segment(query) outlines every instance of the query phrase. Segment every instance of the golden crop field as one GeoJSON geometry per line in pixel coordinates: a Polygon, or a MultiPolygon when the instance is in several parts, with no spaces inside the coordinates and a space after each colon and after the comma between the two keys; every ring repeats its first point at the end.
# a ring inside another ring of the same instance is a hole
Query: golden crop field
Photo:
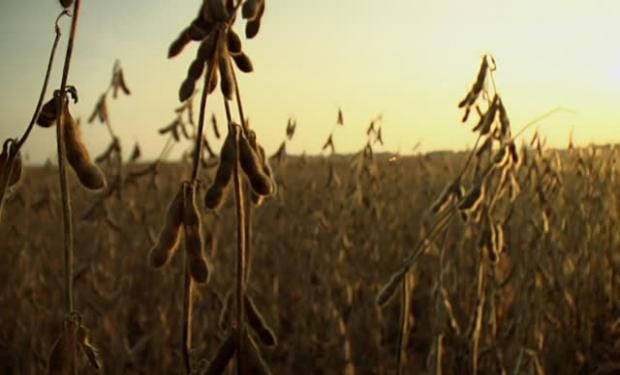
{"type": "Polygon", "coordinates": [[[282,128],[283,141],[276,153],[267,153],[245,113],[237,73],[252,73],[253,63],[241,46],[259,34],[267,0],[205,0],[169,47],[168,58],[177,57],[191,42],[199,47],[180,84],[174,121],[157,130],[167,142],[155,160],[144,159],[139,142],[134,143],[130,158],[123,158],[123,141],[110,120],[113,99],[133,94],[119,60],[115,62],[110,83],[83,122],[72,112],[79,95],[69,79],[75,37],[79,32],[80,0],[60,0],[61,18],[72,16],[59,86],[49,81],[61,35],[58,23],[43,88],[31,121],[20,137],[5,140],[0,155],[0,369],[1,374],[466,374],[620,374],[619,255],[620,174],[617,145],[576,147],[570,139],[566,148],[549,148],[541,131],[526,138],[523,132],[564,108],[556,108],[520,127],[514,124],[494,77],[499,64],[491,54],[484,54],[469,90],[455,101],[462,114],[461,123],[472,130],[473,146],[466,151],[420,152],[410,155],[382,151],[385,123],[379,115],[362,132],[366,141],[356,153],[339,153],[339,127],[345,127],[345,114],[339,109],[319,155],[291,155],[286,151],[298,128],[294,116],[282,128]],[[33,128],[53,129],[58,156],[41,167],[27,164],[22,151],[33,128]],[[82,137],[83,123],[103,125],[109,134],[108,147],[98,156],[90,152],[82,137]],[[217,119],[209,99],[221,95],[226,120],[217,119]],[[170,155],[174,147],[185,152],[175,161],[170,155]],[[243,36],[232,30],[236,21],[243,24],[243,36]]]}

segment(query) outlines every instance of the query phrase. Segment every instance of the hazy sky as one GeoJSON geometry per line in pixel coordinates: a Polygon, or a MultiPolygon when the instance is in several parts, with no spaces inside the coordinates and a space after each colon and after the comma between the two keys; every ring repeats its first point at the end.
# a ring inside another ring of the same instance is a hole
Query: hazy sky
{"type": "MultiPolygon", "coordinates": [[[[558,105],[573,108],[576,114],[561,114],[541,123],[540,128],[553,146],[566,146],[571,128],[578,143],[620,142],[620,2],[616,0],[423,0],[269,0],[259,36],[242,44],[254,62],[255,72],[241,77],[240,83],[247,114],[268,152],[274,151],[282,140],[287,119],[292,114],[298,121],[298,133],[288,149],[293,152],[317,153],[335,123],[338,106],[343,108],[346,126],[337,129],[334,138],[338,151],[349,152],[364,146],[364,130],[372,118],[383,113],[386,150],[407,152],[420,140],[424,150],[463,148],[475,141],[469,128],[460,124],[461,113],[455,106],[473,82],[482,54],[491,52],[498,62],[497,81],[515,128],[558,105]]],[[[128,152],[137,139],[147,157],[156,155],[165,141],[155,130],[173,120],[178,90],[196,46],[189,47],[178,59],[166,59],[169,44],[197,13],[199,0],[84,0],[69,82],[79,88],[80,102],[73,111],[86,118],[100,94],[107,87],[115,58],[121,60],[132,95],[109,103],[110,117],[128,152]]],[[[30,118],[39,93],[53,35],[53,21],[61,9],[55,0],[3,0],[0,9],[0,84],[1,139],[21,135],[30,118]]],[[[37,128],[25,150],[36,163],[55,155],[54,130],[37,128]]],[[[85,125],[82,132],[92,154],[100,153],[108,143],[107,133],[101,125],[85,125]]],[[[61,45],[50,87],[58,87],[65,43],[61,45]]],[[[212,110],[223,120],[223,105],[219,98],[210,102],[212,110]]],[[[69,19],[63,20],[63,29],[68,36],[69,19]]]]}

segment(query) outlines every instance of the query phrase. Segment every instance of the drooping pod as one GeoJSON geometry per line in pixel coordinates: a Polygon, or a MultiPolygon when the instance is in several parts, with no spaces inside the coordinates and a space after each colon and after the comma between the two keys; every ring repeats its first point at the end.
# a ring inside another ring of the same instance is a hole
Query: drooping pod
{"type": "Polygon", "coordinates": [[[239,144],[239,152],[240,164],[248,179],[252,188],[257,194],[264,195],[269,195],[273,193],[273,185],[270,177],[265,172],[259,157],[250,144],[248,140],[244,135],[240,135],[239,144]]]}
{"type": "Polygon", "coordinates": [[[264,318],[256,306],[253,301],[249,296],[245,295],[244,300],[245,310],[249,324],[256,333],[260,340],[262,344],[267,346],[272,347],[277,345],[277,339],[273,331],[266,322],[264,318]]]}
{"type": "Polygon", "coordinates": [[[209,272],[207,263],[204,254],[204,241],[202,233],[201,219],[196,201],[196,184],[187,182],[183,184],[183,199],[184,203],[183,218],[183,226],[185,238],[185,244],[188,260],[189,270],[192,277],[196,282],[203,283],[208,280],[209,272]]]}
{"type": "Polygon", "coordinates": [[[79,124],[72,117],[67,106],[64,111],[62,124],[64,128],[63,136],[66,149],[66,154],[68,162],[74,170],[83,186],[89,189],[94,190],[100,189],[106,186],[106,181],[102,172],[91,160],[88,151],[82,142],[79,129],[79,124]]]}
{"type": "Polygon", "coordinates": [[[149,253],[149,262],[152,267],[158,268],[166,264],[179,247],[181,232],[181,226],[183,222],[184,203],[183,200],[183,188],[180,188],[167,209],[165,220],[160,232],[157,242],[151,249],[149,253]]]}
{"type": "Polygon", "coordinates": [[[36,124],[42,127],[46,128],[50,127],[54,125],[57,118],[57,100],[58,96],[54,95],[52,98],[43,105],[37,117],[36,124]]]}
{"type": "Polygon", "coordinates": [[[463,199],[459,205],[459,208],[465,217],[470,214],[477,210],[480,206],[484,197],[484,189],[482,185],[480,185],[473,188],[463,199]]]}
{"type": "Polygon", "coordinates": [[[240,52],[240,53],[232,55],[233,60],[235,64],[239,70],[245,73],[251,73],[254,69],[253,70],[253,65],[250,59],[244,52],[240,52]]]}
{"type": "Polygon", "coordinates": [[[234,82],[230,65],[228,55],[225,53],[221,53],[219,59],[219,69],[221,80],[220,87],[222,93],[227,100],[232,100],[234,89],[234,82]]]}
{"type": "Polygon", "coordinates": [[[236,330],[231,330],[225,340],[219,346],[215,356],[212,360],[205,374],[223,374],[228,364],[231,360],[237,349],[237,339],[236,341],[237,334],[236,330]]]}
{"type": "Polygon", "coordinates": [[[231,179],[235,161],[236,147],[235,135],[236,131],[234,125],[229,131],[220,151],[220,159],[217,171],[213,182],[207,191],[205,198],[205,204],[207,208],[214,209],[218,207],[222,201],[226,189],[231,179]]]}

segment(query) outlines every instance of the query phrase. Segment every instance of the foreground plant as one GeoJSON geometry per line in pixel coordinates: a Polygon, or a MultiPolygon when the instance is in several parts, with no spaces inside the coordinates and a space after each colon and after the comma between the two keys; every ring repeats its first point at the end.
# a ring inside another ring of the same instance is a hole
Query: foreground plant
{"type": "Polygon", "coordinates": [[[263,148],[259,144],[244,115],[240,92],[235,73],[235,67],[246,74],[254,70],[249,57],[243,52],[241,39],[232,28],[240,7],[243,19],[247,19],[245,33],[247,38],[252,38],[258,33],[265,7],[265,0],[232,1],[228,0],[204,0],[196,17],[170,46],[168,57],[175,57],[193,40],[201,43],[179,90],[179,98],[183,103],[194,94],[196,83],[203,77],[198,127],[195,140],[191,177],[182,183],[168,210],[157,244],[152,248],[149,257],[151,265],[155,267],[163,266],[180,245],[180,233],[184,232],[186,253],[185,257],[184,312],[182,339],[182,350],[185,368],[188,374],[193,370],[190,362],[191,334],[192,292],[194,283],[206,282],[210,273],[205,258],[200,216],[197,204],[198,196],[199,175],[205,143],[204,126],[208,95],[214,92],[219,83],[224,101],[228,132],[220,152],[219,163],[213,182],[207,190],[203,203],[209,209],[215,209],[221,205],[233,179],[237,224],[237,254],[235,300],[235,324],[208,367],[206,373],[222,373],[231,359],[235,355],[238,373],[264,373],[269,372],[254,340],[245,327],[248,322],[263,345],[274,346],[277,340],[246,292],[250,271],[251,209],[250,200],[258,203],[265,197],[274,193],[275,187],[263,148]],[[236,100],[239,121],[234,122],[229,101],[236,100]]]}

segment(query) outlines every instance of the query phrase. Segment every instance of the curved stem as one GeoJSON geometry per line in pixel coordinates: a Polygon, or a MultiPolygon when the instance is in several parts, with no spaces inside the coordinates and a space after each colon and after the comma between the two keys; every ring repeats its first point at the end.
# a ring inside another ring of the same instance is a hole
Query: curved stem
{"type": "Polygon", "coordinates": [[[46,94],[52,67],[55,57],[57,48],[61,35],[61,30],[58,24],[60,19],[64,15],[68,15],[68,11],[63,10],[56,19],[55,26],[55,37],[50,54],[42,88],[33,116],[27,128],[17,144],[17,151],[20,149],[28,138],[36,122],[46,94]]]}
{"type": "Polygon", "coordinates": [[[74,4],[70,35],[68,42],[64,64],[60,90],[60,96],[57,102],[57,125],[56,129],[59,175],[59,182],[61,191],[63,210],[64,240],[64,257],[65,273],[64,288],[65,312],[68,316],[73,310],[73,278],[72,274],[73,252],[73,233],[71,205],[67,182],[66,164],[66,153],[64,141],[64,131],[63,114],[67,99],[65,94],[74,44],[75,41],[81,0],[76,0],[74,4]]]}

